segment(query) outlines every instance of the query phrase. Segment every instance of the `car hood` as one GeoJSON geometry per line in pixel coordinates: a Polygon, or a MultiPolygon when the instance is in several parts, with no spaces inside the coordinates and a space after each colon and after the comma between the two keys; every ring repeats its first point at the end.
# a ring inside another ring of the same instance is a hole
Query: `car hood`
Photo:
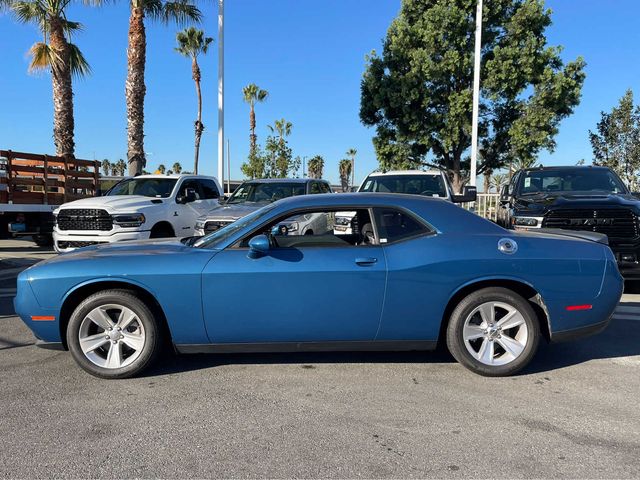
{"type": "Polygon", "coordinates": [[[112,196],[108,196],[80,199],[61,205],[58,209],[73,209],[80,208],[105,209],[108,211],[117,211],[134,210],[143,207],[148,207],[157,204],[163,203],[168,200],[164,199],[135,195],[116,195],[112,196]]]}
{"type": "Polygon", "coordinates": [[[521,213],[538,214],[543,215],[550,210],[563,209],[568,209],[620,207],[628,207],[640,212],[640,200],[631,194],[615,194],[580,192],[570,193],[549,194],[529,196],[520,196],[516,197],[514,202],[516,211],[521,213]]]}
{"type": "Polygon", "coordinates": [[[172,255],[189,252],[201,249],[196,249],[183,243],[177,239],[173,238],[171,239],[155,239],[134,241],[107,243],[77,249],[70,252],[61,254],[39,263],[36,265],[52,264],[77,260],[94,259],[108,257],[114,258],[119,257],[172,255]]]}
{"type": "Polygon", "coordinates": [[[197,219],[203,221],[210,220],[229,220],[234,221],[251,213],[269,204],[271,202],[244,202],[246,203],[232,204],[224,204],[214,208],[204,215],[197,219]]]}

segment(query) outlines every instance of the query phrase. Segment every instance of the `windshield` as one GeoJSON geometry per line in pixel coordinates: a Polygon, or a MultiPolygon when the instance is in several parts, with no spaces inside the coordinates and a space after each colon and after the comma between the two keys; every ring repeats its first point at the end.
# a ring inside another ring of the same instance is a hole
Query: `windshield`
{"type": "Polygon", "coordinates": [[[227,202],[229,204],[235,204],[249,202],[273,202],[283,198],[305,194],[305,183],[271,183],[245,182],[236,189],[227,202]]]}
{"type": "Polygon", "coordinates": [[[627,193],[627,189],[617,176],[607,169],[576,168],[524,171],[520,178],[518,191],[523,195],[529,195],[562,192],[586,192],[627,193]]]}
{"type": "Polygon", "coordinates": [[[140,195],[149,197],[166,198],[170,196],[176,183],[177,179],[167,178],[130,178],[122,181],[115,185],[112,189],[107,192],[106,196],[125,195],[140,195]]]}
{"type": "Polygon", "coordinates": [[[220,243],[228,239],[233,235],[247,226],[254,222],[258,222],[262,218],[268,214],[275,206],[273,205],[267,205],[239,219],[232,223],[201,238],[192,245],[197,248],[214,248],[216,244],[220,243]]]}
{"type": "Polygon", "coordinates": [[[433,196],[447,197],[447,192],[445,184],[441,175],[434,175],[424,174],[422,175],[387,175],[371,176],[367,178],[359,191],[364,192],[400,193],[433,196]]]}

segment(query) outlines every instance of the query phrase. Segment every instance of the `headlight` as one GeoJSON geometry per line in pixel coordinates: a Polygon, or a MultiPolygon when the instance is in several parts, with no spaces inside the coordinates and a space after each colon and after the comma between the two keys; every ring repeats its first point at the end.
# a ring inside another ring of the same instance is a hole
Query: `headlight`
{"type": "Polygon", "coordinates": [[[144,215],[140,213],[135,214],[129,214],[113,215],[113,222],[118,225],[124,228],[137,227],[141,226],[146,220],[144,215]]]}
{"type": "Polygon", "coordinates": [[[512,219],[512,225],[521,227],[536,228],[541,228],[542,224],[542,217],[535,217],[514,216],[512,219]]]}
{"type": "Polygon", "coordinates": [[[196,228],[199,229],[204,229],[205,227],[206,221],[202,221],[198,220],[196,223],[196,228]]]}
{"type": "Polygon", "coordinates": [[[296,222],[292,222],[284,225],[288,228],[288,232],[294,232],[298,230],[299,226],[300,225],[296,222]]]}

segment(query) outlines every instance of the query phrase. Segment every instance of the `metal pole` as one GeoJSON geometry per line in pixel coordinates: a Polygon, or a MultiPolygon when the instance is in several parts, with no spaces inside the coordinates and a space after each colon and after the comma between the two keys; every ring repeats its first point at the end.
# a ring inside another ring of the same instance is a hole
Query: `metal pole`
{"type": "Polygon", "coordinates": [[[307,177],[306,170],[306,156],[303,156],[303,166],[302,177],[305,178],[307,177]]]}
{"type": "Polygon", "coordinates": [[[228,138],[227,141],[227,190],[228,194],[231,194],[230,185],[230,143],[228,138]]]}
{"type": "Polygon", "coordinates": [[[218,144],[218,164],[217,173],[219,181],[224,183],[224,94],[224,0],[218,0],[218,144]]]}
{"type": "Polygon", "coordinates": [[[474,62],[473,98],[472,117],[472,133],[471,156],[470,179],[470,185],[476,186],[477,168],[478,142],[478,128],[479,106],[480,82],[481,50],[482,16],[482,0],[478,0],[477,6],[476,17],[475,45],[474,62]]]}
{"type": "MultiPolygon", "coordinates": [[[[351,185],[352,189],[355,185],[355,154],[352,158],[352,172],[351,185]]],[[[351,190],[350,188],[349,191],[351,190]]]]}

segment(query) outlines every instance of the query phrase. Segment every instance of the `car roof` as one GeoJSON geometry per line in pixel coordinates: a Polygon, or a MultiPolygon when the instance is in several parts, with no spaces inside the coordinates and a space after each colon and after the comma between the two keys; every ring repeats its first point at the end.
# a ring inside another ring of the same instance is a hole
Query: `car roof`
{"type": "Polygon", "coordinates": [[[605,170],[610,170],[609,167],[604,166],[588,165],[569,165],[565,166],[545,166],[535,167],[523,169],[523,171],[529,172],[530,171],[543,171],[566,170],[582,170],[586,169],[605,170]]]}
{"type": "Polygon", "coordinates": [[[264,179],[256,179],[246,180],[242,183],[296,183],[303,184],[315,181],[325,182],[328,183],[327,181],[323,179],[301,178],[268,178],[264,179]]]}
{"type": "Polygon", "coordinates": [[[385,172],[374,171],[369,175],[370,177],[377,176],[405,175],[415,175],[434,176],[438,176],[442,174],[441,170],[433,169],[428,170],[393,170],[385,172]]]}
{"type": "Polygon", "coordinates": [[[200,175],[190,174],[173,174],[169,175],[159,174],[147,174],[143,175],[139,175],[134,177],[124,177],[127,179],[134,178],[138,179],[139,178],[153,178],[174,179],[187,178],[208,179],[215,180],[215,177],[211,176],[200,175]]]}

